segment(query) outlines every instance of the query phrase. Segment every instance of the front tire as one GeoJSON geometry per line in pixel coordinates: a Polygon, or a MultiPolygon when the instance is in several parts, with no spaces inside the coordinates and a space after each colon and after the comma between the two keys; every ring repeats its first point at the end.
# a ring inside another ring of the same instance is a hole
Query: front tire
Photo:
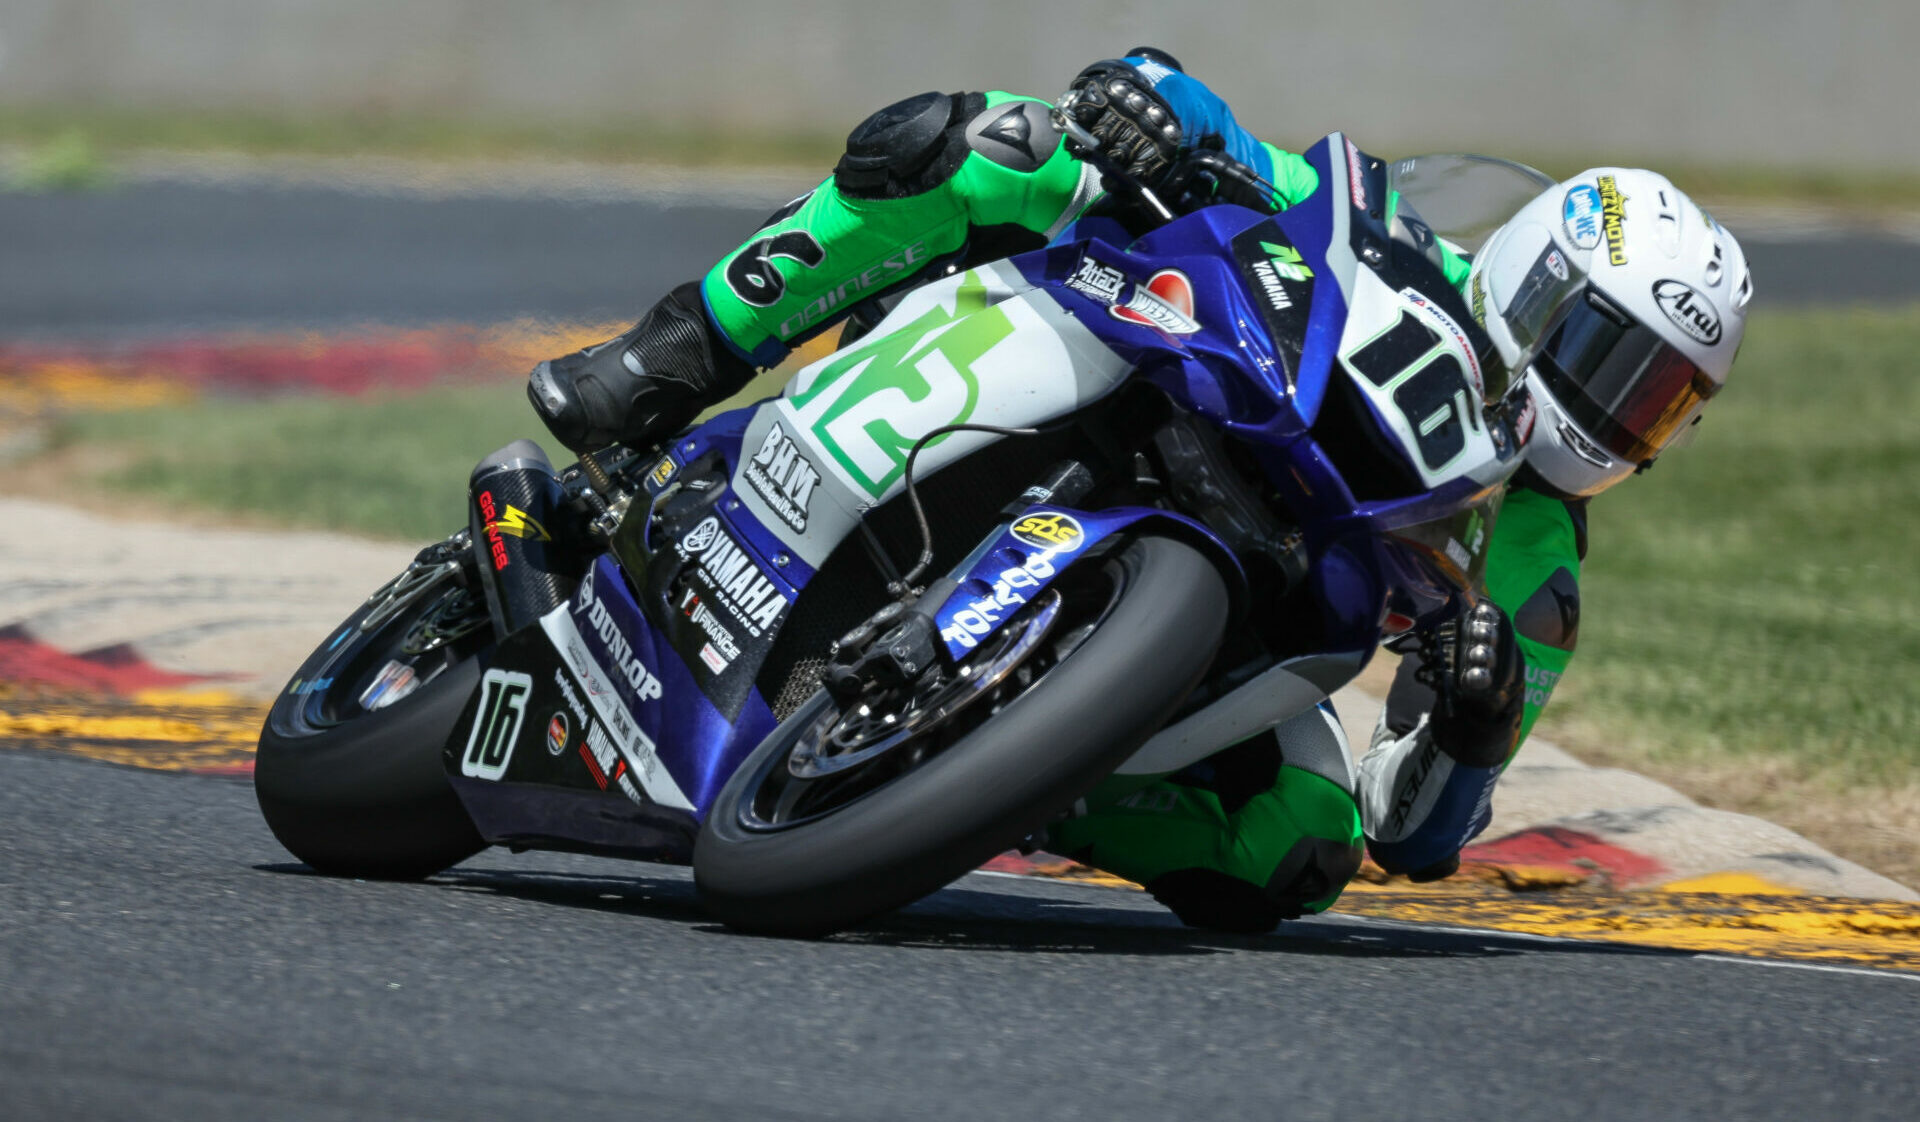
{"type": "Polygon", "coordinates": [[[1187,545],[1162,537],[1142,537],[1100,566],[1084,563],[1064,575],[1061,582],[1103,581],[1101,602],[1067,627],[1074,643],[1040,677],[936,754],[829,812],[801,816],[791,825],[772,824],[760,809],[768,783],[781,784],[799,738],[833,704],[823,691],[775,730],[737,770],[704,820],[694,854],[695,883],[702,902],[717,918],[739,929],[791,935],[819,935],[913,901],[947,884],[1032,833],[1116,767],[1158,728],[1205,673],[1225,630],[1228,593],[1213,563],[1187,545]]]}
{"type": "Polygon", "coordinates": [[[486,847],[447,780],[442,759],[443,744],[476,684],[491,637],[483,602],[469,591],[459,561],[441,560],[424,572],[419,562],[344,622],[333,644],[317,649],[272,707],[258,745],[253,782],[261,811],[274,835],[292,855],[324,874],[382,879],[418,879],[456,864],[486,847]],[[415,671],[424,683],[391,704],[363,705],[370,683],[396,661],[415,671]],[[406,590],[407,603],[380,617],[392,604],[381,597],[417,573],[424,586],[406,590]],[[405,648],[433,642],[424,653],[405,648]],[[439,625],[422,641],[421,631],[439,625]]]}

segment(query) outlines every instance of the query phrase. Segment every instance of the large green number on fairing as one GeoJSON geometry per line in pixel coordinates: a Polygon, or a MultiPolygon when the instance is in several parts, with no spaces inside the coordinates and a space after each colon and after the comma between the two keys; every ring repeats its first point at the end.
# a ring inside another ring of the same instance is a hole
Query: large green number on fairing
{"type": "Polygon", "coordinates": [[[906,459],[915,441],[932,429],[968,420],[979,402],[979,384],[972,367],[981,357],[1015,331],[1003,307],[987,305],[986,286],[971,272],[956,290],[953,309],[937,305],[912,322],[837,357],[803,387],[790,394],[790,404],[818,441],[865,491],[878,499],[903,475],[906,459]]]}

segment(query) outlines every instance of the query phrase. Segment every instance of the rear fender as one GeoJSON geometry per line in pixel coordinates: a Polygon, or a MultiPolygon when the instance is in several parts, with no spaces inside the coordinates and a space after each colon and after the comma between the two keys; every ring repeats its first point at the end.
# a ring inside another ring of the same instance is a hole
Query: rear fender
{"type": "Polygon", "coordinates": [[[1120,507],[1089,513],[1051,504],[1034,504],[975,551],[957,589],[940,607],[934,617],[948,656],[957,662],[1075,563],[1100,553],[1096,546],[1113,537],[1145,528],[1189,543],[1210,558],[1219,570],[1237,607],[1246,592],[1246,576],[1232,550],[1205,525],[1188,517],[1152,507],[1120,507]]]}

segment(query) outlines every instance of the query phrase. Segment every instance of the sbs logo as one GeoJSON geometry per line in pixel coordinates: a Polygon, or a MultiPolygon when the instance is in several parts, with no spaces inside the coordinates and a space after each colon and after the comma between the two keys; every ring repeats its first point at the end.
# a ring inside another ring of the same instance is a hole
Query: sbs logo
{"type": "Polygon", "coordinates": [[[1078,548],[1085,538],[1081,525],[1070,515],[1054,512],[1043,512],[1025,515],[1011,527],[1010,533],[1017,541],[1044,551],[1070,552],[1078,548]]]}

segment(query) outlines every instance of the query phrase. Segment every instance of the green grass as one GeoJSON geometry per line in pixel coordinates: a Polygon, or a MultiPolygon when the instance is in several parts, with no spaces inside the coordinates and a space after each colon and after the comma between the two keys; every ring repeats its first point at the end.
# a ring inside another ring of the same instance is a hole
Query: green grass
{"type": "MultiPolygon", "coordinates": [[[[560,124],[493,119],[477,120],[364,111],[301,114],[30,104],[0,104],[0,144],[20,145],[35,154],[85,145],[96,159],[135,150],[216,151],[271,155],[381,155],[435,159],[486,158],[570,159],[598,162],[649,162],[682,165],[792,165],[825,170],[837,160],[854,119],[806,133],[794,130],[664,130],[653,121],[616,119],[560,124]]],[[[1502,152],[1561,177],[1601,164],[1646,165],[1661,170],[1691,194],[1708,201],[1811,201],[1864,211],[1920,207],[1920,173],[1855,168],[1688,165],[1629,151],[1597,151],[1584,153],[1502,152]]],[[[1284,147],[1298,147],[1314,137],[1275,138],[1284,147]]]]}
{"type": "Polygon", "coordinates": [[[556,457],[563,453],[545,434],[518,383],[444,388],[411,394],[357,398],[214,399],[141,411],[74,416],[60,423],[54,434],[53,448],[98,449],[101,460],[120,463],[97,478],[99,484],[172,503],[294,527],[426,541],[465,524],[467,474],[482,455],[520,436],[534,436],[556,457]]]}
{"type": "MultiPolygon", "coordinates": [[[[55,425],[51,450],[113,465],[93,479],[94,485],[271,524],[422,541],[438,538],[465,523],[468,473],[482,456],[519,437],[535,438],[561,466],[573,457],[548,435],[527,401],[523,381],[511,381],[354,398],[205,399],[191,403],[125,412],[71,415],[55,425]]],[[[708,414],[775,393],[789,371],[784,368],[764,374],[708,414]]]]}
{"type": "Polygon", "coordinates": [[[1591,554],[1583,572],[1582,641],[1553,717],[1583,719],[1660,761],[1789,758],[1838,784],[1882,785],[1920,780],[1920,554],[1920,317],[1910,310],[1765,314],[1755,318],[1728,387],[1707,412],[1696,441],[1591,505],[1591,554]]]}
{"type": "MultiPolygon", "coordinates": [[[[1694,443],[1593,504],[1580,651],[1548,715],[1547,736],[1591,726],[1599,740],[1667,765],[1772,757],[1841,784],[1885,785],[1920,779],[1920,393],[1920,313],[1863,311],[1772,313],[1756,317],[1729,387],[1711,407],[1694,443]]],[[[166,500],[293,525],[416,539],[434,538],[463,521],[465,476],[478,457],[517,436],[542,435],[517,383],[363,400],[217,400],[135,413],[75,417],[62,426],[60,440],[126,459],[101,482],[166,500]]],[[[747,391],[769,393],[778,375],[747,391]]]]}
{"type": "Polygon", "coordinates": [[[262,155],[381,155],[435,159],[548,158],[608,162],[650,162],[683,165],[794,165],[829,168],[844,148],[844,132],[667,130],[635,120],[563,124],[425,117],[367,112],[299,115],[0,104],[0,142],[35,150],[76,136],[107,153],[141,150],[228,151],[262,155]]]}

